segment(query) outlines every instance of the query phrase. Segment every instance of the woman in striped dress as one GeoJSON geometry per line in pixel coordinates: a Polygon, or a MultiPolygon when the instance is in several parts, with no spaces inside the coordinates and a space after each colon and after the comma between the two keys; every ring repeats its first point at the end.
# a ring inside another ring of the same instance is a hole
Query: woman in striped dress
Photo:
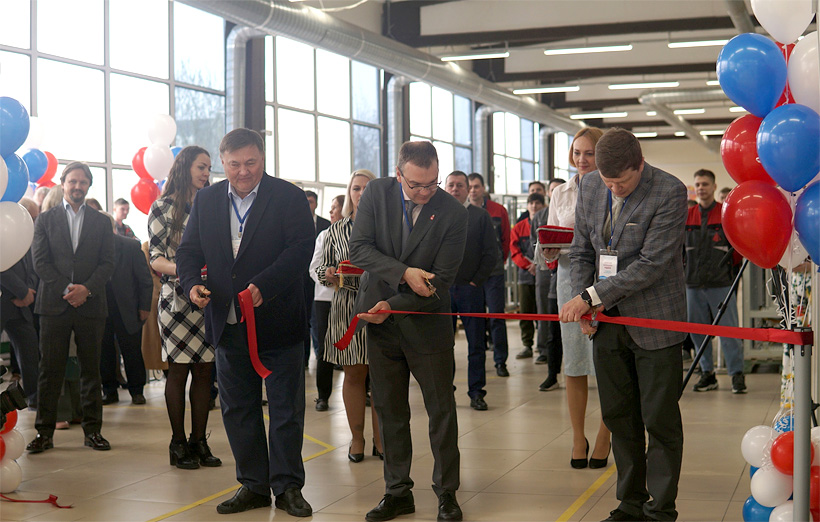
{"type": "MultiPolygon", "coordinates": [[[[351,320],[359,283],[358,277],[344,276],[343,287],[336,271],[340,262],[349,260],[349,241],[359,201],[367,183],[376,177],[369,170],[356,170],[351,175],[342,212],[343,218],[330,226],[325,237],[322,263],[315,269],[320,283],[326,286],[333,286],[336,290],[332,298],[330,314],[330,325],[324,341],[324,360],[333,364],[341,364],[344,370],[343,399],[352,438],[347,457],[353,462],[363,461],[365,447],[364,430],[366,401],[365,381],[368,373],[368,363],[365,328],[359,331],[345,350],[338,350],[333,344],[342,338],[351,320]]],[[[378,457],[382,454],[377,417],[374,409],[372,413],[373,438],[373,455],[378,457]]]]}
{"type": "Polygon", "coordinates": [[[204,318],[202,311],[192,305],[182,289],[176,276],[175,252],[179,244],[191,210],[191,204],[197,191],[208,184],[211,168],[210,155],[202,147],[188,146],[180,151],[173,164],[161,196],[151,207],[148,222],[151,268],[161,274],[162,287],[160,292],[158,321],[163,347],[163,360],[168,362],[165,393],[166,405],[172,429],[172,439],[169,447],[170,463],[182,469],[195,469],[201,466],[214,467],[221,465],[221,460],[213,456],[206,441],[206,435],[215,348],[205,341],[204,318]],[[187,440],[184,427],[185,405],[185,390],[189,372],[192,377],[190,389],[191,415],[191,437],[187,440]]]}

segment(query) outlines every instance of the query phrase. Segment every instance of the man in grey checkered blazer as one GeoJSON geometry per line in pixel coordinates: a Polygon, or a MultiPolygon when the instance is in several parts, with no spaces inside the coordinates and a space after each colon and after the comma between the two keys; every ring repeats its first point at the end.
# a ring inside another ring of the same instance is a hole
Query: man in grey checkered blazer
{"type": "Polygon", "coordinates": [[[596,145],[596,161],[599,171],[583,178],[577,202],[575,233],[570,255],[573,292],[578,294],[561,309],[561,319],[565,322],[578,321],[583,332],[593,336],[594,361],[604,422],[612,433],[612,448],[618,471],[617,494],[620,504],[606,520],[676,520],[675,504],[683,450],[683,433],[678,401],[682,378],[681,345],[686,334],[603,323],[596,325],[580,317],[586,313],[602,311],[608,315],[685,321],[687,316],[683,262],[683,246],[687,208],[687,191],[683,183],[671,175],[644,162],[639,142],[629,131],[614,129],[607,132],[596,145]],[[644,429],[649,433],[649,445],[646,449],[644,429]]]}

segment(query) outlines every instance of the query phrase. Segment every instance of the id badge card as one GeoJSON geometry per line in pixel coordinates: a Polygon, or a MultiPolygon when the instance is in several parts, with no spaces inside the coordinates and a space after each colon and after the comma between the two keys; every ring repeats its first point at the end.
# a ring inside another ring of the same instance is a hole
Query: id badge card
{"type": "Polygon", "coordinates": [[[233,238],[232,241],[232,249],[234,258],[236,258],[241,245],[241,238],[233,238]]]}
{"type": "Polygon", "coordinates": [[[607,250],[601,250],[599,256],[598,279],[603,280],[616,275],[617,273],[618,264],[617,251],[615,250],[607,250]]]}

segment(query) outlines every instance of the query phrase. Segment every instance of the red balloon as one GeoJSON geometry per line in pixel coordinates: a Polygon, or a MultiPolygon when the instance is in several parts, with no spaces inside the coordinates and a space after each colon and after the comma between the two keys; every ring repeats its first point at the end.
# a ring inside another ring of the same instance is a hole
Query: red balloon
{"type": "MultiPolygon", "coordinates": [[[[789,431],[778,436],[772,444],[771,451],[771,457],[772,463],[776,469],[782,473],[789,475],[793,475],[794,457],[794,431],[789,431]]],[[[811,451],[809,462],[812,462],[814,457],[814,446],[810,445],[811,451]]]]}
{"type": "Polygon", "coordinates": [[[134,156],[132,160],[132,167],[141,180],[144,180],[153,182],[154,178],[150,175],[144,165],[144,154],[147,148],[148,147],[141,147],[134,156]]]}
{"type": "Polygon", "coordinates": [[[723,163],[731,177],[739,184],[748,181],[758,180],[776,187],[776,182],[769,176],[762,165],[758,156],[756,138],[762,119],[751,114],[747,114],[733,121],[726,130],[721,141],[721,155],[723,163]]]}
{"type": "Polygon", "coordinates": [[[2,436],[0,436],[0,459],[1,461],[4,457],[6,452],[6,447],[5,442],[2,436]]]}
{"type": "MultiPolygon", "coordinates": [[[[820,466],[812,466],[810,474],[810,508],[813,512],[820,509],[820,466]]],[[[815,521],[820,522],[820,517],[815,516],[815,521]]]]}
{"type": "Polygon", "coordinates": [[[37,186],[49,186],[45,184],[51,182],[53,187],[53,178],[57,171],[58,167],[58,162],[56,158],[52,153],[47,151],[43,151],[47,159],[47,166],[46,171],[42,177],[37,180],[37,186]]]}
{"type": "Polygon", "coordinates": [[[50,180],[43,181],[41,178],[41,180],[37,182],[37,185],[41,187],[51,188],[55,186],[56,184],[55,182],[49,179],[50,180]]]}
{"type": "Polygon", "coordinates": [[[787,247],[792,231],[792,212],[788,202],[781,192],[775,187],[760,181],[747,181],[734,188],[727,196],[722,208],[722,224],[728,240],[738,253],[760,267],[766,269],[776,267],[787,247]]]}
{"type": "MultiPolygon", "coordinates": [[[[775,108],[786,104],[795,103],[795,101],[790,91],[788,81],[783,92],[776,105],[775,108]]],[[[780,48],[786,62],[788,64],[789,59],[796,44],[789,44],[785,45],[781,43],[777,42],[778,47],[780,48]]]]}
{"type": "Polygon", "coordinates": [[[147,215],[153,202],[158,198],[160,192],[155,182],[142,179],[131,189],[131,201],[141,212],[147,215]]]}
{"type": "Polygon", "coordinates": [[[6,421],[4,425],[0,430],[0,434],[4,434],[10,432],[16,425],[18,418],[18,414],[17,410],[13,410],[6,414],[6,421]]]}

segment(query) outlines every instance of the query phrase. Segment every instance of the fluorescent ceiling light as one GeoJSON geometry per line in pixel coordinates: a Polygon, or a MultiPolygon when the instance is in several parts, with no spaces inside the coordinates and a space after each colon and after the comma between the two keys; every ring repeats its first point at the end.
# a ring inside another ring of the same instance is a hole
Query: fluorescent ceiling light
{"type": "Polygon", "coordinates": [[[626,112],[611,112],[607,113],[596,113],[576,114],[570,115],[570,118],[574,120],[594,119],[615,118],[620,118],[625,117],[629,114],[626,112]]]}
{"type": "Polygon", "coordinates": [[[510,56],[509,51],[489,51],[487,52],[470,54],[456,55],[444,56],[439,59],[446,62],[455,61],[477,60],[499,58],[506,58],[510,56]]]}
{"type": "Polygon", "coordinates": [[[680,82],[674,81],[668,82],[648,82],[642,83],[620,84],[611,84],[607,87],[611,90],[645,89],[646,88],[665,88],[678,87],[680,82]]]}
{"type": "Polygon", "coordinates": [[[735,113],[748,112],[743,107],[735,106],[729,108],[729,112],[735,113]]]}
{"type": "Polygon", "coordinates": [[[681,131],[676,131],[674,134],[674,136],[681,137],[685,136],[685,132],[681,131]]]}
{"type": "Polygon", "coordinates": [[[513,92],[515,94],[528,94],[551,93],[576,92],[580,90],[580,86],[572,86],[569,85],[565,86],[541,87],[531,88],[514,89],[513,92]]]}
{"type": "Polygon", "coordinates": [[[592,53],[614,52],[627,51],[631,51],[633,47],[630,43],[629,45],[620,45],[602,46],[575,48],[553,49],[548,49],[544,50],[544,54],[548,56],[561,55],[583,54],[592,53]]]}
{"type": "Polygon", "coordinates": [[[653,116],[657,116],[657,112],[655,111],[647,111],[646,114],[646,116],[653,117],[653,116]]]}
{"type": "Polygon", "coordinates": [[[636,132],[632,134],[637,138],[653,138],[658,136],[658,132],[636,132]]]}
{"type": "Polygon", "coordinates": [[[693,108],[691,109],[681,109],[675,110],[672,112],[676,115],[682,115],[701,114],[705,113],[705,108],[693,108]]]}
{"type": "Polygon", "coordinates": [[[677,42],[670,42],[667,44],[669,49],[680,48],[703,47],[714,46],[721,46],[725,45],[729,41],[726,39],[721,39],[717,40],[705,40],[699,41],[677,42]]]}
{"type": "Polygon", "coordinates": [[[700,131],[700,135],[705,136],[721,136],[725,133],[725,129],[723,130],[704,130],[700,131]]]}
{"type": "Polygon", "coordinates": [[[708,86],[719,86],[720,84],[718,80],[710,80],[706,82],[707,87],[708,86]]]}

